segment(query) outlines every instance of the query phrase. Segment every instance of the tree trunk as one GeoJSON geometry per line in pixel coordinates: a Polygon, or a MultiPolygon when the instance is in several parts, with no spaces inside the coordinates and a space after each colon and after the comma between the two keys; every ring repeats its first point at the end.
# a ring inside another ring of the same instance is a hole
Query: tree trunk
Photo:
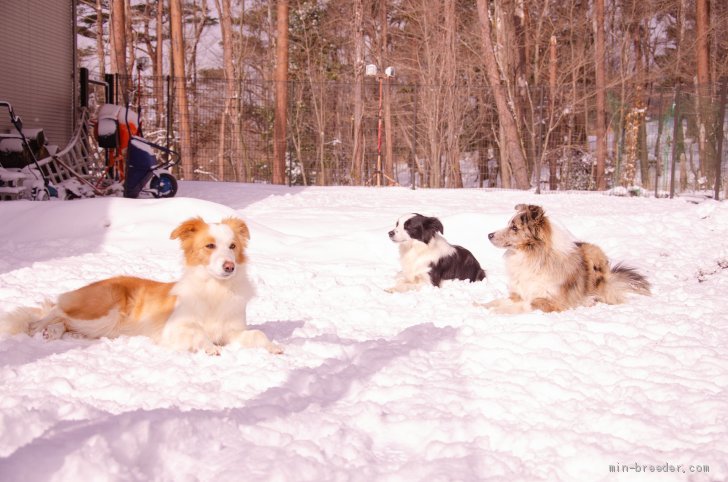
{"type": "Polygon", "coordinates": [[[197,86],[197,56],[199,43],[207,22],[208,17],[207,12],[207,0],[200,0],[199,6],[196,0],[192,4],[193,12],[192,22],[194,26],[194,34],[190,49],[189,64],[190,67],[192,91],[196,97],[198,91],[197,86]]]}
{"type": "Polygon", "coordinates": [[[324,100],[325,92],[324,83],[320,82],[318,86],[319,106],[316,110],[319,138],[318,149],[319,167],[318,184],[323,186],[328,183],[328,179],[325,158],[325,131],[326,117],[325,112],[326,108],[326,104],[324,100]]]}
{"type": "Polygon", "coordinates": [[[351,176],[353,185],[358,185],[362,183],[363,160],[363,134],[362,130],[363,106],[364,43],[363,22],[363,0],[355,0],[354,9],[354,83],[353,102],[354,106],[353,119],[353,134],[352,155],[351,176]]]}
{"type": "Polygon", "coordinates": [[[237,125],[240,121],[237,108],[235,79],[236,77],[233,56],[232,25],[230,0],[216,0],[215,4],[220,18],[220,24],[223,52],[223,67],[225,83],[225,92],[224,107],[220,122],[220,134],[218,156],[218,180],[225,180],[226,150],[225,138],[227,133],[228,118],[232,127],[233,134],[230,138],[228,156],[233,162],[240,157],[240,140],[235,134],[237,130],[237,125]]]}
{"type": "MultiPolygon", "coordinates": [[[[506,91],[501,82],[501,73],[498,66],[491,36],[491,29],[488,11],[488,0],[477,0],[477,6],[481,29],[485,69],[488,81],[494,96],[497,108],[499,121],[503,132],[501,148],[506,158],[518,189],[528,189],[530,185],[525,157],[523,152],[517,125],[513,113],[508,104],[506,91]]],[[[504,182],[507,174],[503,173],[504,182]]]]}
{"type": "Polygon", "coordinates": [[[277,28],[276,61],[275,79],[276,83],[275,100],[274,141],[274,154],[272,184],[285,184],[286,150],[286,141],[288,81],[288,13],[289,7],[288,0],[278,0],[277,7],[277,28]]]}
{"type": "Polygon", "coordinates": [[[180,145],[179,149],[182,162],[182,178],[189,180],[193,179],[194,168],[193,163],[192,136],[188,105],[185,66],[185,55],[182,16],[181,0],[170,0],[171,48],[172,52],[173,74],[175,78],[175,97],[179,123],[180,145]]]}
{"type": "MultiPolygon", "coordinates": [[[[556,108],[557,92],[557,39],[555,35],[551,35],[549,43],[549,118],[553,120],[556,116],[555,112],[556,108]]],[[[554,192],[557,188],[558,181],[557,176],[557,157],[554,155],[549,155],[549,190],[554,192]]],[[[550,148],[548,141],[544,146],[544,151],[550,148]]],[[[540,183],[540,173],[537,173],[537,177],[540,183]]],[[[550,139],[549,134],[546,139],[550,139]]]]}
{"type": "Polygon", "coordinates": [[[696,0],[696,46],[697,68],[696,95],[698,99],[698,145],[700,157],[700,163],[703,173],[711,182],[716,174],[716,161],[717,157],[712,142],[716,137],[713,129],[716,122],[713,118],[712,104],[711,100],[712,94],[710,71],[710,7],[709,0],[696,0]]]}
{"type": "Polygon", "coordinates": [[[386,79],[384,87],[383,115],[384,121],[385,144],[384,161],[383,169],[387,185],[395,185],[396,181],[394,175],[393,130],[391,110],[391,101],[392,97],[390,80],[386,79]]]}
{"type": "MultiPolygon", "coordinates": [[[[128,76],[129,72],[126,60],[126,27],[125,0],[112,0],[112,14],[111,25],[113,40],[113,64],[112,73],[116,73],[125,80],[128,76]]],[[[125,87],[121,92],[122,98],[124,103],[128,102],[128,91],[125,87]]]]}
{"type": "Polygon", "coordinates": [[[710,27],[709,22],[709,0],[696,0],[696,40],[697,46],[696,50],[697,62],[697,81],[700,86],[706,87],[710,84],[709,47],[709,31],[710,27]]]}
{"type": "Polygon", "coordinates": [[[462,111],[459,93],[461,88],[456,77],[458,72],[457,37],[457,23],[456,0],[444,0],[443,8],[444,16],[444,56],[443,60],[445,70],[444,75],[446,97],[444,108],[445,127],[446,161],[448,172],[448,187],[463,188],[462,174],[460,166],[460,140],[462,111]]]}
{"type": "Polygon", "coordinates": [[[641,25],[643,19],[639,17],[634,22],[632,29],[632,35],[635,58],[635,65],[636,73],[635,77],[636,85],[634,90],[635,94],[634,110],[642,110],[641,114],[638,116],[639,124],[637,125],[636,142],[636,155],[639,161],[641,185],[644,187],[649,187],[649,167],[646,124],[647,88],[647,84],[646,80],[647,76],[646,68],[643,52],[643,43],[646,39],[643,38],[641,25]]]}
{"type": "Polygon", "coordinates": [[[102,0],[96,0],[95,10],[96,14],[96,44],[100,78],[104,78],[106,73],[105,60],[106,52],[105,54],[104,35],[104,15],[103,11],[102,0]]]}
{"type": "Polygon", "coordinates": [[[152,93],[153,98],[156,105],[154,109],[155,116],[154,123],[155,127],[161,127],[164,123],[164,93],[163,70],[163,44],[164,40],[163,33],[163,14],[164,2],[154,2],[155,28],[155,33],[153,37],[150,31],[150,27],[152,16],[152,0],[146,0],[144,8],[144,33],[143,38],[146,45],[148,57],[151,61],[153,82],[152,93]]]}
{"type": "Polygon", "coordinates": [[[606,142],[606,91],[605,52],[605,38],[604,23],[605,19],[604,0],[595,0],[595,16],[594,20],[595,40],[595,59],[596,115],[596,184],[597,190],[606,190],[606,185],[605,170],[607,149],[606,142]]]}
{"type": "MultiPolygon", "coordinates": [[[[125,85],[127,90],[131,93],[133,90],[133,85],[132,74],[136,63],[135,46],[135,32],[132,26],[132,15],[130,3],[130,0],[125,0],[124,2],[125,16],[124,14],[126,44],[127,52],[127,66],[128,70],[124,85],[125,85]]],[[[137,91],[136,96],[141,95],[137,91]]]]}
{"type": "MultiPolygon", "coordinates": [[[[383,168],[384,180],[387,185],[393,185],[394,174],[392,121],[391,108],[391,96],[390,79],[386,77],[385,81],[383,95],[383,103],[384,143],[384,159],[383,168]]],[[[388,38],[387,0],[380,0],[380,27],[381,31],[380,40],[380,64],[383,69],[389,65],[389,61],[387,52],[388,38]]]]}
{"type": "Polygon", "coordinates": [[[164,99],[165,95],[164,88],[164,37],[163,22],[164,2],[160,1],[156,3],[156,47],[153,62],[154,87],[157,106],[156,111],[157,126],[163,126],[162,120],[164,116],[164,99]]]}

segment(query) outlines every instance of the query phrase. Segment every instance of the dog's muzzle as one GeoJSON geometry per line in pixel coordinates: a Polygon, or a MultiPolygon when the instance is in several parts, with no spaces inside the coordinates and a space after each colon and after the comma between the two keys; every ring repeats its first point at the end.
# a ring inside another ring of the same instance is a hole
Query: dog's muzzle
{"type": "Polygon", "coordinates": [[[392,238],[394,237],[395,233],[395,232],[396,231],[392,230],[388,232],[389,237],[392,238]]]}

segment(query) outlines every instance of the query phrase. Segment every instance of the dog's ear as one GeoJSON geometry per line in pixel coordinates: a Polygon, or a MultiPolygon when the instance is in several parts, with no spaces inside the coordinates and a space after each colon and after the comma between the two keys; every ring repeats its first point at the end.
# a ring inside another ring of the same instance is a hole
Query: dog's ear
{"type": "Polygon", "coordinates": [[[437,218],[433,217],[429,217],[425,225],[427,228],[442,233],[440,234],[444,234],[444,227],[440,220],[437,218]]]}
{"type": "Polygon", "coordinates": [[[444,234],[444,228],[440,220],[434,217],[426,217],[423,223],[423,242],[428,244],[430,240],[434,237],[437,232],[444,234]]]}
{"type": "Polygon", "coordinates": [[[525,214],[529,219],[534,221],[538,221],[544,217],[544,212],[541,206],[535,205],[519,204],[515,206],[516,211],[520,214],[525,214]]]}
{"type": "Polygon", "coordinates": [[[249,230],[245,222],[238,218],[233,217],[229,217],[222,220],[222,223],[228,225],[236,234],[240,235],[243,239],[248,240],[250,239],[250,235],[249,230]]]}
{"type": "Polygon", "coordinates": [[[532,220],[537,222],[542,220],[544,216],[544,212],[543,208],[537,205],[527,205],[527,211],[529,216],[532,220]]]}
{"type": "Polygon", "coordinates": [[[170,235],[170,239],[179,239],[183,240],[188,238],[192,235],[198,231],[203,227],[205,223],[201,217],[198,217],[189,219],[178,226],[170,235]]]}

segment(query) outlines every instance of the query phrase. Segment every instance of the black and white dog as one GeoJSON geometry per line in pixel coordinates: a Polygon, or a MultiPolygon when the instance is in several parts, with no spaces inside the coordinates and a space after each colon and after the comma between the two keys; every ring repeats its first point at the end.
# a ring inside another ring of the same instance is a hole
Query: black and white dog
{"type": "Polygon", "coordinates": [[[400,258],[402,269],[398,275],[396,285],[386,291],[393,292],[400,292],[419,288],[421,285],[429,283],[439,287],[442,280],[455,279],[475,281],[482,281],[486,276],[485,272],[470,251],[460,246],[449,244],[443,236],[444,228],[440,220],[434,217],[429,217],[414,213],[402,215],[397,221],[395,228],[388,233],[391,240],[399,244],[400,258]]]}

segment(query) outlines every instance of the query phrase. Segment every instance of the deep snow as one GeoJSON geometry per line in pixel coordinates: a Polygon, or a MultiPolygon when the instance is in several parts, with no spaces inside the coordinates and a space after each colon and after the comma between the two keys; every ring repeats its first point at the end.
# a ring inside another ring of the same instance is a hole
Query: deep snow
{"type": "Polygon", "coordinates": [[[603,481],[622,480],[728,480],[728,203],[613,197],[596,194],[548,194],[474,190],[411,190],[403,188],[297,188],[223,183],[181,182],[178,198],[154,200],[101,199],[0,202],[0,311],[10,310],[108,276],[124,273],[171,281],[181,273],[179,248],[168,235],[180,221],[199,214],[212,222],[232,213],[244,218],[251,230],[249,271],[259,294],[248,308],[248,320],[286,348],[285,356],[273,356],[262,350],[225,349],[220,357],[170,352],[143,338],[44,341],[38,337],[0,335],[0,481],[99,481],[414,480],[603,481]],[[577,237],[599,244],[613,261],[624,261],[642,270],[654,285],[653,297],[632,296],[626,305],[583,308],[557,314],[493,315],[473,305],[507,293],[501,252],[487,242],[487,233],[504,226],[517,202],[539,203],[577,237]],[[479,283],[454,282],[401,294],[386,293],[398,269],[397,247],[386,237],[398,216],[411,211],[441,217],[448,241],[470,248],[487,271],[489,280],[479,283]],[[709,466],[710,473],[691,472],[691,466],[709,466]]]}

